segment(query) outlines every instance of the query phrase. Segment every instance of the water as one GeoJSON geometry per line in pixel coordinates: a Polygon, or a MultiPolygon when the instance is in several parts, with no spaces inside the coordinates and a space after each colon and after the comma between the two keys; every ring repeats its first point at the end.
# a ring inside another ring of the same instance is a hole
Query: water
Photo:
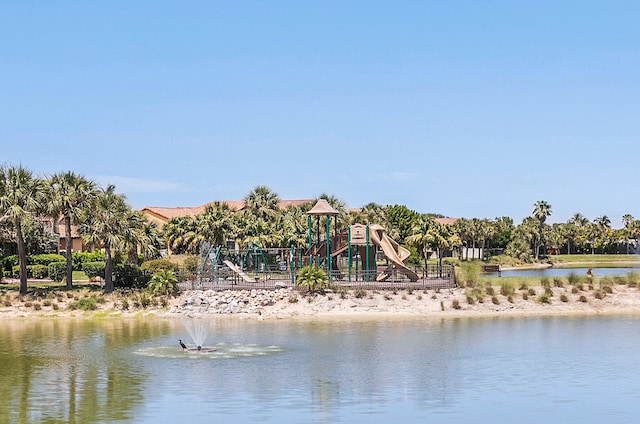
{"type": "Polygon", "coordinates": [[[48,320],[0,321],[0,423],[72,422],[93,423],[122,422],[152,423],[202,419],[207,422],[384,423],[392,421],[442,423],[474,422],[547,423],[636,423],[640,418],[640,362],[635,357],[640,348],[639,317],[623,316],[475,319],[347,319],[328,321],[248,321],[224,318],[210,320],[208,342],[218,350],[205,353],[183,353],[176,340],[187,336],[184,326],[179,320],[48,320]]]}

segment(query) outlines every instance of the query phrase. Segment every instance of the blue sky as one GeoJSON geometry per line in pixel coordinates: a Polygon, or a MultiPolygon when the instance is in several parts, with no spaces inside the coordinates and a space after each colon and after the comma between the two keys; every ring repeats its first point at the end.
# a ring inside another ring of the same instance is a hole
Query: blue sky
{"type": "Polygon", "coordinates": [[[414,210],[468,218],[512,217],[518,223],[532,212],[534,202],[542,199],[552,204],[551,222],[564,222],[578,211],[591,220],[606,214],[617,228],[626,212],[640,219],[640,2],[634,1],[212,1],[4,1],[0,1],[0,163],[21,164],[42,176],[70,169],[103,184],[113,183],[135,209],[147,206],[195,206],[214,200],[242,199],[255,185],[266,185],[283,198],[312,198],[326,192],[343,200],[351,208],[369,203],[404,204],[414,210]]]}

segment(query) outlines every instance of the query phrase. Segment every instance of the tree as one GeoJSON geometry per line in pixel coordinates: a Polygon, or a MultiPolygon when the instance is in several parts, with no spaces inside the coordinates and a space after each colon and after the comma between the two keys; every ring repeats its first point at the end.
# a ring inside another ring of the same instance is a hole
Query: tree
{"type": "Polygon", "coordinates": [[[385,206],[386,227],[387,233],[399,243],[404,244],[407,237],[411,235],[411,230],[416,220],[420,215],[418,212],[411,210],[404,205],[385,206]]]}
{"type": "Polygon", "coordinates": [[[229,235],[231,235],[234,230],[233,212],[227,203],[216,202],[212,205],[208,205],[203,213],[197,217],[197,227],[198,231],[202,236],[204,240],[215,246],[224,244],[229,235]]]}
{"type": "Polygon", "coordinates": [[[66,270],[66,288],[72,288],[72,274],[73,270],[72,255],[72,232],[71,227],[73,222],[76,222],[81,213],[91,202],[96,195],[96,187],[94,183],[70,171],[63,173],[55,174],[50,178],[49,183],[50,190],[48,194],[49,199],[48,214],[57,222],[60,216],[64,218],[65,232],[66,270]]]}
{"type": "Polygon", "coordinates": [[[32,216],[36,216],[42,212],[45,200],[46,187],[44,181],[33,176],[31,172],[21,166],[15,167],[0,167],[0,221],[8,220],[12,223],[15,231],[18,252],[20,281],[20,294],[24,296],[27,292],[27,281],[26,252],[22,229],[22,222],[32,216]]]}
{"type": "Polygon", "coordinates": [[[114,249],[124,246],[125,242],[131,235],[127,219],[131,211],[125,201],[124,196],[117,194],[113,185],[109,185],[106,189],[100,190],[94,199],[90,208],[82,213],[78,228],[85,242],[94,246],[101,246],[105,252],[105,292],[109,293],[114,290],[113,275],[113,264],[112,253],[114,249]]]}
{"type": "Polygon", "coordinates": [[[149,221],[142,212],[130,210],[127,216],[127,223],[128,229],[124,242],[127,249],[129,264],[137,265],[138,261],[138,251],[146,258],[153,258],[157,256],[161,245],[161,238],[156,224],[149,221]]]}
{"type": "Polygon", "coordinates": [[[279,210],[279,206],[280,200],[277,194],[273,192],[266,186],[257,186],[244,198],[245,202],[245,214],[257,219],[269,220],[275,218],[279,210]]]}
{"type": "Polygon", "coordinates": [[[552,213],[552,209],[550,204],[543,200],[538,201],[534,204],[533,215],[538,221],[539,225],[539,229],[538,236],[534,241],[534,256],[537,261],[539,258],[539,248],[544,244],[543,235],[543,227],[546,220],[552,213]]]}

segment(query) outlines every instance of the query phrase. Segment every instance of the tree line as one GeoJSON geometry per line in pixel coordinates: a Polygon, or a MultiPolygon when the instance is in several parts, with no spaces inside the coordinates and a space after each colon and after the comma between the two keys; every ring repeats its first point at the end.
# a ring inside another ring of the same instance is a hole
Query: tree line
{"type": "MultiPolygon", "coordinates": [[[[253,243],[263,247],[302,247],[308,244],[308,213],[317,199],[302,205],[291,205],[281,210],[279,196],[264,185],[257,186],[244,197],[245,207],[237,212],[226,203],[212,202],[200,215],[171,218],[161,231],[140,212],[129,207],[124,196],[116,193],[113,185],[102,188],[86,178],[71,171],[55,174],[41,179],[22,166],[0,166],[0,241],[16,244],[19,262],[20,292],[26,294],[27,288],[26,255],[43,252],[46,243],[36,241],[46,239],[39,217],[51,217],[55,221],[64,220],[66,257],[66,285],[72,288],[72,224],[89,249],[99,248],[105,252],[105,292],[113,291],[113,254],[124,255],[134,264],[140,252],[145,258],[156,258],[164,248],[176,254],[199,254],[203,244],[220,245],[232,240],[245,248],[253,243]]],[[[607,253],[622,240],[627,241],[640,239],[640,222],[628,214],[623,217],[623,229],[614,230],[608,217],[602,216],[590,221],[578,212],[566,223],[548,225],[546,221],[553,209],[545,200],[534,203],[531,215],[515,226],[512,218],[505,216],[493,219],[459,218],[451,225],[437,221],[443,215],[413,211],[404,205],[381,205],[371,202],[358,209],[347,210],[345,203],[332,195],[320,194],[339,214],[330,224],[332,233],[337,232],[352,224],[381,224],[392,238],[411,249],[414,256],[425,261],[433,254],[441,261],[446,252],[453,252],[460,257],[475,258],[475,252],[498,248],[506,256],[522,262],[538,260],[550,250],[557,253],[607,253]],[[471,256],[461,254],[466,249],[471,249],[471,256]]]]}

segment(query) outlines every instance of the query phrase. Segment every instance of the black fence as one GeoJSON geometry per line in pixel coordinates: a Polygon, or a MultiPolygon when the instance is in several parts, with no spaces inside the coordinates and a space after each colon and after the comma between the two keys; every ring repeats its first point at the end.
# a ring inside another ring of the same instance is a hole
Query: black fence
{"type": "MultiPolygon", "coordinates": [[[[454,268],[451,264],[440,267],[433,264],[426,267],[418,267],[411,269],[386,268],[380,267],[374,271],[351,271],[345,270],[328,272],[330,285],[335,288],[382,290],[387,290],[451,288],[456,287],[454,268]]],[[[224,272],[220,272],[205,278],[194,278],[180,281],[179,286],[181,290],[244,290],[263,289],[272,290],[280,288],[296,287],[296,275],[287,270],[269,269],[264,271],[240,273],[229,270],[224,272]]]]}

